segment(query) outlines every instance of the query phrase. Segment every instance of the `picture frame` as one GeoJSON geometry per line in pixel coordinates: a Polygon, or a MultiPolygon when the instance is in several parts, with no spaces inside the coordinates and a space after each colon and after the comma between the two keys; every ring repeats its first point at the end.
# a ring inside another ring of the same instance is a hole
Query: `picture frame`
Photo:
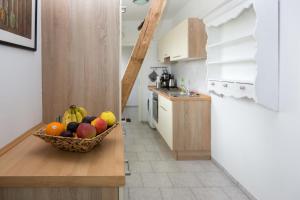
{"type": "Polygon", "coordinates": [[[35,51],[37,50],[37,14],[38,0],[0,0],[0,44],[6,45],[19,48],[35,51]]]}

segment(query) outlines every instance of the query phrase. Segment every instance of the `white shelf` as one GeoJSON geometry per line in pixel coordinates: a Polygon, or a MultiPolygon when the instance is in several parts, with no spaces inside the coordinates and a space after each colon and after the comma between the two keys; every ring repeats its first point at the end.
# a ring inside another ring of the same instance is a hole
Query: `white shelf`
{"type": "Polygon", "coordinates": [[[247,58],[243,58],[231,59],[216,61],[208,61],[207,64],[210,65],[226,64],[232,63],[247,62],[256,62],[255,58],[253,57],[249,57],[247,58]]]}
{"type": "Polygon", "coordinates": [[[240,80],[236,80],[222,79],[210,79],[207,81],[212,82],[223,82],[234,83],[243,84],[254,85],[255,83],[250,81],[240,80]]]}
{"type": "Polygon", "coordinates": [[[208,58],[207,62],[208,68],[207,76],[208,82],[208,90],[223,97],[228,96],[236,98],[245,98],[252,99],[259,104],[267,108],[277,111],[278,109],[279,90],[278,86],[279,78],[279,65],[278,61],[279,37],[278,26],[279,6],[278,1],[270,0],[226,0],[224,3],[215,9],[204,18],[206,24],[209,41],[207,48],[207,54],[208,58]]]}
{"type": "Polygon", "coordinates": [[[210,44],[206,47],[208,48],[212,48],[217,47],[230,45],[235,43],[239,43],[252,39],[254,39],[254,35],[252,34],[248,34],[250,35],[247,35],[236,38],[224,41],[223,41],[216,43],[210,44]]]}

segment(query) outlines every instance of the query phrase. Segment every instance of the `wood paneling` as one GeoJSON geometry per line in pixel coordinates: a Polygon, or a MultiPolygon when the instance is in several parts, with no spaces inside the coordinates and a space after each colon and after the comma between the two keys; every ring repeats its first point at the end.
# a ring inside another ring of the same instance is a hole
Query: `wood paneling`
{"type": "Polygon", "coordinates": [[[102,143],[89,153],[78,153],[61,151],[56,149],[49,144],[34,136],[30,136],[0,157],[0,187],[70,187],[117,187],[125,185],[124,154],[124,149],[123,132],[120,124],[104,139],[102,143]]]}
{"type": "Polygon", "coordinates": [[[167,0],[156,0],[151,2],[151,5],[143,26],[140,32],[139,37],[136,43],[131,56],[125,72],[124,76],[122,80],[122,101],[121,99],[122,111],[123,111],[126,105],[139,72],[151,42],[157,26],[163,13],[167,0]]]}
{"type": "Polygon", "coordinates": [[[120,26],[119,18],[120,14],[120,4],[119,0],[112,0],[108,1],[100,0],[42,0],[42,53],[43,75],[43,118],[46,123],[54,120],[58,115],[62,115],[66,108],[72,104],[84,106],[92,115],[96,115],[105,110],[110,110],[114,112],[119,116],[120,104],[120,99],[119,94],[120,90],[119,75],[119,50],[120,46],[119,42],[120,26]]]}
{"type": "Polygon", "coordinates": [[[118,188],[0,188],[0,199],[7,200],[118,200],[118,188]]]}
{"type": "Polygon", "coordinates": [[[174,146],[174,150],[179,151],[201,151],[210,152],[211,142],[211,102],[207,101],[189,101],[191,102],[183,101],[174,101],[173,104],[173,110],[174,116],[173,114],[174,146]]]}
{"type": "Polygon", "coordinates": [[[189,18],[188,34],[189,42],[188,40],[189,52],[189,57],[193,59],[206,59],[207,57],[206,47],[207,41],[207,35],[204,22],[201,20],[197,18],[189,18]]]}

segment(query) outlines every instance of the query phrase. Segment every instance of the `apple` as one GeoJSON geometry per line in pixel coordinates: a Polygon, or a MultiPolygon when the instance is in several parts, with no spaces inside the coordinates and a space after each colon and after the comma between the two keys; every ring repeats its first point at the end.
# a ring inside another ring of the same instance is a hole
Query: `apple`
{"type": "Polygon", "coordinates": [[[92,124],[85,123],[81,123],[77,129],[76,133],[78,138],[82,138],[83,139],[88,138],[92,139],[91,138],[95,137],[97,133],[96,128],[91,125],[92,124]]]}
{"type": "Polygon", "coordinates": [[[95,127],[98,134],[99,134],[107,130],[108,125],[106,121],[100,118],[95,118],[97,119],[93,120],[91,124],[95,127]]]}

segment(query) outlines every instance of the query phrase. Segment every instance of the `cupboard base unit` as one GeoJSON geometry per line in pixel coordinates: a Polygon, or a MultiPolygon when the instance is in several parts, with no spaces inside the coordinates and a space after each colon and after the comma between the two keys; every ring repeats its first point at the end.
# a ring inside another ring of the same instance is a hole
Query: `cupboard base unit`
{"type": "Polygon", "coordinates": [[[157,129],[160,134],[173,153],[175,159],[180,160],[197,160],[201,159],[205,160],[211,158],[211,102],[210,97],[202,94],[203,98],[197,97],[183,97],[176,98],[172,97],[168,98],[167,94],[155,89],[151,89],[159,94],[158,117],[157,129]]]}
{"type": "Polygon", "coordinates": [[[64,188],[0,188],[0,199],[7,200],[54,200],[58,199],[69,200],[83,200],[81,199],[88,200],[119,200],[119,190],[117,187],[107,188],[69,188],[64,188]]]}
{"type": "Polygon", "coordinates": [[[177,156],[176,159],[181,160],[209,159],[210,159],[211,141],[211,102],[205,101],[174,101],[173,104],[173,140],[174,150],[177,156]]]}

